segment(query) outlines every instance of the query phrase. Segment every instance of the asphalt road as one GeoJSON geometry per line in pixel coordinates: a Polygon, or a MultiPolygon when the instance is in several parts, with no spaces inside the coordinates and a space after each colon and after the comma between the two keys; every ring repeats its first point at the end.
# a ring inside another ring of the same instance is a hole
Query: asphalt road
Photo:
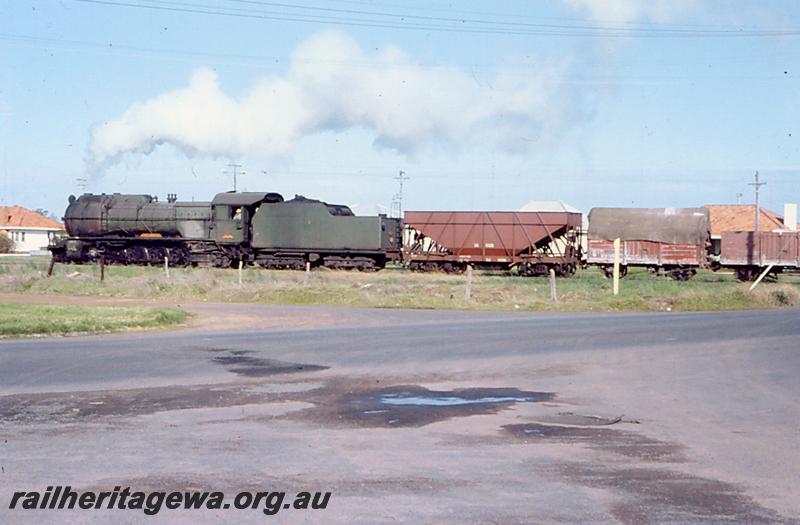
{"type": "Polygon", "coordinates": [[[0,342],[0,523],[145,521],[142,511],[27,511],[7,509],[13,492],[63,484],[82,490],[111,490],[116,486],[145,490],[221,490],[231,497],[240,491],[331,491],[327,510],[282,510],[272,517],[256,510],[162,510],[158,516],[162,522],[405,523],[789,523],[800,514],[800,316],[798,310],[688,314],[585,315],[442,312],[229,305],[194,307],[208,319],[202,328],[172,332],[0,342]],[[229,323],[237,314],[248,315],[245,324],[229,323]]]}

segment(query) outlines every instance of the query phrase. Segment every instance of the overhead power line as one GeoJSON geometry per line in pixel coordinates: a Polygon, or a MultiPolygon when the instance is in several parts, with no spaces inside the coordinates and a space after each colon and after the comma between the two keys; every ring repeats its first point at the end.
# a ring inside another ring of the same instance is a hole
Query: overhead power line
{"type": "Polygon", "coordinates": [[[76,0],[80,2],[110,6],[252,19],[327,24],[360,27],[440,32],[487,34],[576,37],[720,38],[741,37],[783,37],[800,35],[800,31],[787,29],[749,29],[741,28],[707,29],[649,26],[645,27],[572,24],[549,24],[513,21],[501,21],[471,18],[440,17],[400,13],[310,6],[255,0],[229,0],[239,5],[246,5],[267,7],[271,10],[232,7],[224,4],[209,5],[205,3],[159,0],[76,0]]]}

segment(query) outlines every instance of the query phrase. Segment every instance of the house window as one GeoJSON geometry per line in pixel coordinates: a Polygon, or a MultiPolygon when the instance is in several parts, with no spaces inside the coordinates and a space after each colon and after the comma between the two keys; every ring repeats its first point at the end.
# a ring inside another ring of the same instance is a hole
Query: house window
{"type": "Polygon", "coordinates": [[[25,232],[23,232],[25,231],[21,232],[21,241],[24,242],[25,242],[25,232]]]}

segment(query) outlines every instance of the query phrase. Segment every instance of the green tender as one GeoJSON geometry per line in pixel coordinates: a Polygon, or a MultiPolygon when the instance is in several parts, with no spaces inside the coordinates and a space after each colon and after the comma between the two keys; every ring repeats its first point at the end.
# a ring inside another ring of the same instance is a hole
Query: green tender
{"type": "Polygon", "coordinates": [[[252,247],[256,249],[340,251],[348,250],[373,252],[382,250],[381,217],[334,216],[329,211],[323,202],[289,201],[280,203],[266,203],[261,205],[252,220],[252,247]]]}

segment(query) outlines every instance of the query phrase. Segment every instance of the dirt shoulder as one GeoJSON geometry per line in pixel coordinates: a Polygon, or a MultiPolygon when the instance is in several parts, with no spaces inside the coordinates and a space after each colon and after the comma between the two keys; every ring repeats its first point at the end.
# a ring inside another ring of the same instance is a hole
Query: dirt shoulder
{"type": "MultiPolygon", "coordinates": [[[[450,311],[441,312],[433,319],[428,310],[411,310],[341,307],[317,305],[285,305],[242,303],[209,303],[82,296],[15,294],[0,294],[0,302],[47,305],[112,306],[134,306],[176,308],[191,314],[191,318],[180,327],[169,327],[170,330],[198,329],[207,332],[219,332],[263,330],[303,330],[319,328],[370,326],[387,326],[403,324],[427,324],[462,320],[467,321],[474,316],[476,312],[450,311]]],[[[481,317],[518,318],[520,313],[482,312],[481,317]]]]}

